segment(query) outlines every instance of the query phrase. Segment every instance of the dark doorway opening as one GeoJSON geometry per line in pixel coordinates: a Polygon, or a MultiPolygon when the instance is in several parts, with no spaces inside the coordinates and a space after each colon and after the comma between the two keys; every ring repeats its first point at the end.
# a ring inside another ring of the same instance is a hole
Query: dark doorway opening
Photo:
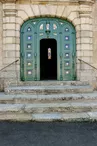
{"type": "Polygon", "coordinates": [[[57,41],[54,39],[44,39],[40,40],[40,80],[57,80],[57,41]]]}

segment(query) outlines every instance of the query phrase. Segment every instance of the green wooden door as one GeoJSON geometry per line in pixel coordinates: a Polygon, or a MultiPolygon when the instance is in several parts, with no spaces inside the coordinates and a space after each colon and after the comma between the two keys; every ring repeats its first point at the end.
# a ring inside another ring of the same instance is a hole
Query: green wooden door
{"type": "Polygon", "coordinates": [[[72,24],[64,20],[59,19],[55,18],[36,18],[27,21],[22,25],[21,30],[21,42],[20,40],[21,46],[20,53],[21,59],[20,63],[21,76],[21,80],[23,81],[27,81],[40,80],[40,56],[40,44],[41,40],[52,39],[56,40],[57,44],[57,74],[57,80],[67,80],[67,81],[76,79],[76,39],[75,30],[72,24]]]}

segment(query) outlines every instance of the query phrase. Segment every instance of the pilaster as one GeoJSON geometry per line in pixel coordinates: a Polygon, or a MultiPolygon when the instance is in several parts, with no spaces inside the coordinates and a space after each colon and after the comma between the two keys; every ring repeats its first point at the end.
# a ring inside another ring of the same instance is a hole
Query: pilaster
{"type": "MultiPolygon", "coordinates": [[[[6,66],[10,64],[19,58],[19,51],[17,49],[17,44],[19,44],[19,38],[17,36],[17,30],[16,15],[17,15],[16,4],[14,3],[10,0],[9,3],[7,3],[3,4],[3,62],[4,66],[6,66]]],[[[12,78],[16,77],[16,67],[14,63],[12,65],[7,68],[7,72],[5,72],[5,77],[7,76],[8,78],[8,75],[10,79],[10,77],[12,78]]]]}
{"type": "MultiPolygon", "coordinates": [[[[92,12],[92,7],[89,5],[80,4],[79,14],[80,22],[80,34],[81,35],[77,36],[77,44],[79,45],[79,49],[77,53],[77,57],[90,64],[92,64],[93,50],[93,37],[92,18],[91,14],[92,12]]],[[[89,80],[91,79],[92,81],[92,68],[88,65],[82,62],[79,62],[78,60],[78,64],[81,64],[79,65],[81,70],[80,71],[80,76],[81,80],[89,80]]]]}

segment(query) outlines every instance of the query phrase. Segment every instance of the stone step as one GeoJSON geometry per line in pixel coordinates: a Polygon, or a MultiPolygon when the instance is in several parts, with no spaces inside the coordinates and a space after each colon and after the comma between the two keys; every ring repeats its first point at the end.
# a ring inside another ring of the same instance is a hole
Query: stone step
{"type": "Polygon", "coordinates": [[[31,113],[35,114],[33,113],[49,113],[53,112],[56,113],[54,112],[65,113],[71,113],[75,112],[77,113],[86,112],[97,111],[97,99],[96,101],[92,101],[84,102],[86,101],[76,102],[78,101],[74,102],[70,102],[58,103],[57,102],[53,103],[41,103],[25,104],[0,104],[0,114],[3,113],[25,113],[23,114],[27,113],[29,114],[31,113]]]}
{"type": "Polygon", "coordinates": [[[25,113],[6,113],[8,112],[4,113],[0,113],[0,121],[2,120],[6,121],[5,120],[9,121],[7,120],[12,121],[35,121],[39,122],[52,121],[63,121],[70,122],[81,121],[79,122],[88,121],[97,121],[97,111],[93,112],[89,112],[75,113],[45,113],[41,114],[37,113],[39,114],[35,113],[36,114],[29,113],[31,114],[25,113]]]}
{"type": "Polygon", "coordinates": [[[0,103],[3,104],[14,104],[18,103],[18,104],[22,103],[20,104],[39,103],[53,103],[58,102],[56,103],[60,102],[58,103],[68,102],[66,101],[70,102],[79,101],[79,102],[83,101],[87,102],[88,101],[93,101],[95,100],[96,102],[97,98],[97,91],[96,91],[92,93],[78,93],[74,94],[74,93],[69,94],[71,93],[64,94],[60,94],[44,95],[24,95],[20,94],[16,95],[7,95],[4,93],[0,93],[0,103]]]}
{"type": "Polygon", "coordinates": [[[89,82],[87,81],[55,81],[49,80],[47,81],[25,81],[27,82],[18,81],[18,83],[16,82],[17,83],[13,82],[13,84],[11,81],[11,86],[53,86],[59,85],[63,86],[61,85],[65,86],[63,85],[69,85],[78,86],[89,85],[89,82]]]}
{"type": "Polygon", "coordinates": [[[73,93],[88,93],[93,92],[93,88],[89,85],[80,86],[76,86],[72,85],[73,86],[69,85],[63,85],[61,86],[57,85],[55,86],[25,86],[11,87],[5,88],[5,93],[8,94],[28,94],[26,95],[30,94],[34,94],[37,95],[42,94],[46,95],[51,94],[58,94],[73,93]]]}
{"type": "Polygon", "coordinates": [[[32,114],[32,120],[35,121],[41,121],[39,122],[44,121],[64,121],[68,122],[81,121],[81,122],[84,121],[97,121],[97,111],[95,112],[89,112],[75,113],[53,113],[39,114],[32,114]]]}

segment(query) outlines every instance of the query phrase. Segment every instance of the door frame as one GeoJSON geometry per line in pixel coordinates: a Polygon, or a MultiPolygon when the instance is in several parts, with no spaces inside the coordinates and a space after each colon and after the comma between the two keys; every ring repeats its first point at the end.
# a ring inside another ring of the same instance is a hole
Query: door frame
{"type": "Polygon", "coordinates": [[[20,50],[20,77],[22,81],[27,81],[27,78],[25,76],[25,70],[24,66],[25,62],[24,59],[25,54],[24,49],[24,38],[25,28],[29,23],[31,26],[33,22],[33,24],[33,42],[33,49],[34,47],[33,54],[33,58],[34,58],[33,62],[34,70],[35,68],[33,75],[33,79],[31,80],[40,80],[40,48],[40,40],[46,38],[55,39],[57,43],[57,80],[64,80],[64,62],[63,55],[64,57],[63,37],[63,28],[60,26],[64,26],[67,25],[71,28],[72,32],[72,43],[74,51],[73,55],[75,56],[73,61],[72,70],[72,78],[71,76],[70,80],[76,80],[76,32],[74,27],[71,23],[66,20],[65,20],[58,18],[46,17],[42,17],[44,18],[37,18],[31,19],[25,22],[24,23],[21,27],[20,36],[21,39],[20,44],[21,49],[20,50]],[[43,23],[48,22],[57,24],[58,29],[55,33],[57,32],[57,35],[52,35],[54,34],[49,33],[49,37],[48,34],[44,32],[44,34],[43,35],[39,35],[43,33],[38,29],[40,25],[43,21],[43,23]],[[34,23],[37,23],[37,25],[35,24],[34,23]]]}

